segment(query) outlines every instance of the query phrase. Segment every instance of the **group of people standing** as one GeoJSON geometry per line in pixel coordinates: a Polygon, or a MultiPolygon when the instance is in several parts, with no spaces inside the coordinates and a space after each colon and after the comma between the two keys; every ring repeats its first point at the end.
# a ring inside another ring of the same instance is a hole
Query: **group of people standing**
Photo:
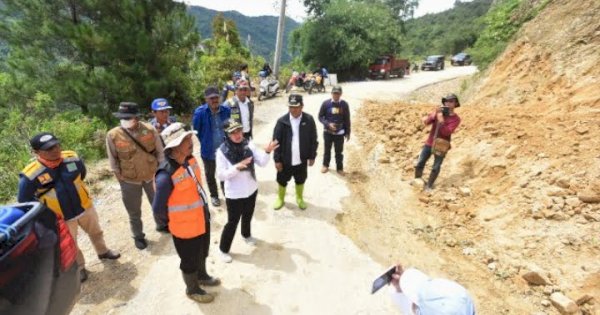
{"type": "MultiPolygon", "coordinates": [[[[303,198],[308,166],[314,166],[319,146],[315,119],[303,110],[304,104],[302,95],[292,93],[287,100],[288,112],[277,120],[272,137],[261,150],[253,141],[254,104],[250,98],[250,84],[241,78],[235,85],[235,96],[221,103],[219,91],[216,87],[206,87],[204,95],[207,102],[193,111],[191,131],[169,114],[172,107],[164,97],[154,100],[150,105],[155,117],[149,122],[141,122],[138,104],[123,101],[114,115],[121,123],[106,134],[106,147],[111,169],[120,186],[122,200],[129,217],[129,223],[135,246],[142,251],[148,246],[143,227],[141,206],[144,193],[152,206],[156,232],[171,233],[175,248],[181,260],[180,266],[188,297],[202,303],[210,302],[215,298],[199,286],[218,286],[221,280],[208,274],[206,265],[210,244],[210,206],[221,207],[218,191],[219,185],[224,195],[228,218],[221,235],[219,248],[222,261],[228,263],[232,261],[230,250],[239,222],[243,239],[248,245],[257,245],[251,231],[251,224],[258,192],[255,166],[266,166],[272,152],[277,175],[278,192],[272,209],[278,210],[284,207],[287,183],[294,177],[296,204],[302,210],[308,208],[303,198]],[[193,134],[200,141],[200,152],[209,195],[204,190],[200,165],[193,155],[193,134]]],[[[23,170],[19,181],[19,202],[39,200],[67,222],[73,238],[77,240],[77,228],[81,227],[89,236],[100,259],[118,259],[121,254],[106,247],[93,202],[85,183],[86,167],[74,151],[62,151],[59,140],[52,133],[40,133],[29,140],[37,159],[23,170]]],[[[330,97],[321,104],[318,117],[324,128],[323,137],[325,148],[321,172],[328,173],[332,146],[335,153],[336,172],[344,177],[343,148],[351,133],[350,109],[347,102],[341,99],[342,87],[334,86],[330,97]]],[[[437,111],[423,119],[425,124],[438,123],[433,140],[439,136],[448,138],[461,121],[452,109],[461,105],[455,96],[443,98],[443,103],[451,107],[451,113],[437,111]]],[[[421,177],[424,166],[432,151],[432,144],[429,139],[423,149],[416,171],[416,178],[421,177]]],[[[427,187],[432,187],[441,165],[441,159],[436,155],[434,168],[427,187]]],[[[88,276],[81,250],[76,259],[81,267],[81,281],[85,281],[88,276]]]]}
{"type": "MultiPolygon", "coordinates": [[[[201,303],[211,302],[214,297],[199,287],[220,285],[220,280],[208,274],[206,264],[210,243],[210,216],[209,205],[221,207],[218,191],[219,185],[225,197],[228,219],[221,234],[219,249],[223,262],[231,262],[230,249],[240,220],[242,237],[247,244],[256,246],[256,240],[252,235],[251,226],[258,190],[255,166],[266,166],[273,152],[279,189],[274,209],[283,208],[286,184],[294,177],[296,185],[296,201],[300,209],[307,209],[303,197],[304,183],[307,177],[307,167],[314,165],[318,144],[315,120],[303,110],[304,103],[301,95],[291,94],[288,100],[288,113],[278,120],[271,140],[261,149],[253,143],[254,104],[250,98],[250,84],[242,78],[236,82],[234,96],[221,104],[217,87],[208,87],[205,91],[206,102],[193,112],[192,132],[170,115],[171,106],[165,98],[155,99],[151,105],[154,118],[148,122],[142,121],[138,104],[123,101],[114,115],[120,124],[107,132],[106,149],[111,169],[120,186],[121,198],[127,212],[134,245],[141,251],[148,246],[143,227],[141,206],[144,193],[152,206],[156,232],[171,233],[175,248],[181,260],[180,267],[189,297],[201,303]],[[200,152],[209,195],[204,191],[200,164],[193,155],[192,135],[197,135],[201,148],[200,152]]],[[[72,151],[63,151],[59,140],[53,134],[45,132],[34,136],[29,142],[37,158],[22,171],[20,179],[18,200],[22,202],[37,200],[43,203],[59,217],[65,220],[75,241],[79,226],[88,234],[100,259],[119,259],[120,253],[107,247],[92,198],[84,181],[86,174],[85,163],[72,151]]],[[[335,137],[349,137],[350,127],[348,105],[340,102],[341,88],[335,87],[332,99],[323,103],[321,120],[332,137],[324,139],[329,148],[335,143],[338,171],[343,174],[341,148],[335,137]]],[[[79,251],[77,257],[82,282],[87,280],[88,275],[83,254],[79,251]]]]}

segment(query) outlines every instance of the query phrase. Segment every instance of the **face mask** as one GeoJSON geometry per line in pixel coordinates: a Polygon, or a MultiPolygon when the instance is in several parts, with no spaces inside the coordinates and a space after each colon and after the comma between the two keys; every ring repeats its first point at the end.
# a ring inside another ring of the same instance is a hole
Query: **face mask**
{"type": "Polygon", "coordinates": [[[135,121],[133,119],[127,120],[122,120],[124,119],[120,120],[120,123],[123,128],[125,128],[129,129],[134,127],[135,125],[135,121]]]}

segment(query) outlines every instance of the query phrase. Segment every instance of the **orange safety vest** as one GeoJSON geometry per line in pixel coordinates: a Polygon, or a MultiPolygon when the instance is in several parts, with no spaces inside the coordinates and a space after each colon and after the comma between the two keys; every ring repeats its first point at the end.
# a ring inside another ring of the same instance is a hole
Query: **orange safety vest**
{"type": "MultiPolygon", "coordinates": [[[[206,233],[204,209],[204,202],[197,189],[196,182],[184,167],[180,166],[171,176],[174,187],[167,204],[168,208],[169,228],[171,234],[179,238],[188,239],[196,237],[206,233]]],[[[201,180],[201,173],[200,168],[195,158],[191,158],[188,162],[197,179],[201,180]]]]}

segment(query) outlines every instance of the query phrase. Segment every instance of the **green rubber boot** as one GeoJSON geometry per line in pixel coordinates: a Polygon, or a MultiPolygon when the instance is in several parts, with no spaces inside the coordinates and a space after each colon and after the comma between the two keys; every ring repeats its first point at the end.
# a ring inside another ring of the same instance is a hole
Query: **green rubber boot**
{"type": "Polygon", "coordinates": [[[274,204],[273,205],[274,210],[278,210],[282,208],[284,204],[284,200],[286,191],[286,187],[279,185],[278,188],[278,195],[276,200],[274,204]]]}
{"type": "Polygon", "coordinates": [[[306,209],[307,207],[303,199],[303,196],[304,184],[298,185],[297,183],[295,187],[296,193],[296,200],[298,207],[302,210],[306,209]]]}

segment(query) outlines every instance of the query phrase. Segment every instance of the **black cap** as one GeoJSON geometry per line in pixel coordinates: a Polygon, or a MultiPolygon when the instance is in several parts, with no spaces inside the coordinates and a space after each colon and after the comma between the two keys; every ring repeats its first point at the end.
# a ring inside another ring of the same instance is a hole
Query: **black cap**
{"type": "Polygon", "coordinates": [[[31,138],[30,140],[30,144],[33,150],[37,151],[40,150],[47,150],[60,143],[58,139],[52,134],[47,132],[43,132],[43,133],[38,134],[31,138]]]}
{"type": "Polygon", "coordinates": [[[118,112],[113,113],[113,114],[116,118],[121,119],[136,117],[140,115],[139,113],[138,104],[137,104],[133,102],[120,102],[118,112]]]}
{"type": "Polygon", "coordinates": [[[205,97],[206,98],[210,98],[215,96],[219,96],[219,91],[216,87],[212,86],[210,86],[206,88],[204,93],[205,97]]]}
{"type": "Polygon", "coordinates": [[[293,107],[303,106],[303,100],[302,95],[296,94],[291,94],[288,99],[288,106],[293,107]]]}
{"type": "Polygon", "coordinates": [[[342,87],[338,85],[337,85],[332,88],[332,92],[330,93],[340,93],[341,95],[342,91],[342,87]]]}
{"type": "Polygon", "coordinates": [[[458,98],[454,93],[450,93],[443,97],[442,98],[442,104],[447,100],[456,100],[456,106],[454,107],[460,107],[460,103],[458,98]]]}
{"type": "Polygon", "coordinates": [[[223,128],[225,132],[229,134],[230,133],[238,129],[242,129],[243,127],[242,125],[233,119],[229,119],[223,123],[223,128]]]}

